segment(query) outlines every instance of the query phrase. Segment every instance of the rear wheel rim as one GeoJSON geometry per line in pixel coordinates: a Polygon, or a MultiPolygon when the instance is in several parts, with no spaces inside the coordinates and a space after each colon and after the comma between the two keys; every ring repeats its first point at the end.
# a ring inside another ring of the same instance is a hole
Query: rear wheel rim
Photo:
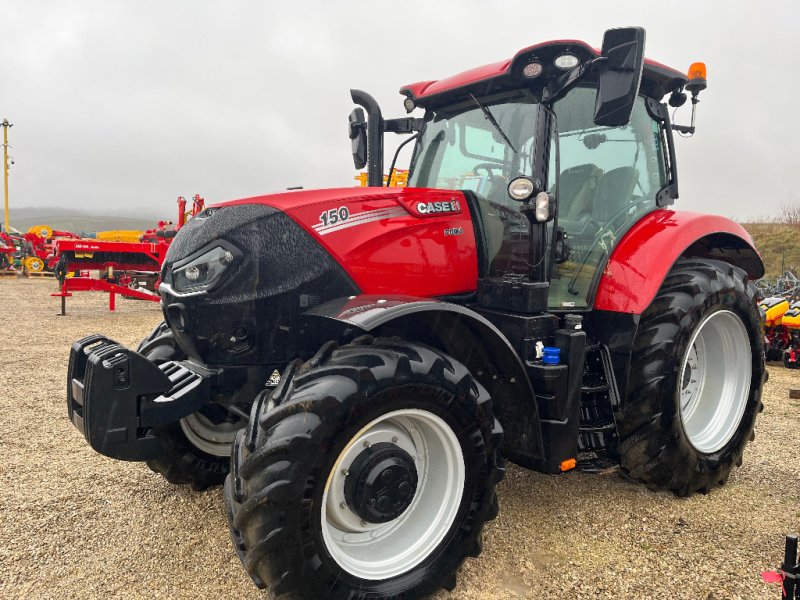
{"type": "Polygon", "coordinates": [[[455,521],[463,496],[466,470],[460,443],[450,426],[437,415],[421,409],[406,409],[388,413],[370,422],[350,440],[340,454],[327,480],[321,507],[321,527],[323,540],[330,555],[343,570],[364,580],[384,580],[407,572],[421,563],[438,547],[455,521]],[[393,443],[414,458],[418,481],[413,499],[407,509],[394,520],[384,523],[367,523],[347,506],[344,489],[349,467],[366,446],[378,443],[393,443]]]}
{"type": "Polygon", "coordinates": [[[681,365],[678,394],[682,424],[688,440],[697,451],[708,454],[718,451],[732,439],[738,428],[748,400],[752,373],[750,341],[745,326],[735,313],[721,309],[705,317],[693,334],[681,365]]]}

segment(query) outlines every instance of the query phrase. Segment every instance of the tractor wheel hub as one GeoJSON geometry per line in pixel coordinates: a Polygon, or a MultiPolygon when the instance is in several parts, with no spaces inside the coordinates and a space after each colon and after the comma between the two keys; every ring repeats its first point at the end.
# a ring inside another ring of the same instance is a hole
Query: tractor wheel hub
{"type": "Polygon", "coordinates": [[[404,450],[395,444],[384,442],[372,445],[360,453],[353,462],[345,481],[345,498],[351,510],[368,523],[385,523],[393,520],[399,516],[410,506],[417,488],[418,477],[413,458],[404,450]]]}

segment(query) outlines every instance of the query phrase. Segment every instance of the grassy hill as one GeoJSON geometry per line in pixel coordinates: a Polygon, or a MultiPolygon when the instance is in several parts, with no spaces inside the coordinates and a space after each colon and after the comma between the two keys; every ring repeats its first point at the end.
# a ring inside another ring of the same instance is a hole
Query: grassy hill
{"type": "Polygon", "coordinates": [[[781,275],[784,270],[793,269],[800,271],[800,224],[770,223],[743,223],[742,225],[754,239],[755,244],[765,263],[766,271],[765,279],[774,279],[781,275]]]}
{"type": "MultiPolygon", "coordinates": [[[[54,229],[86,233],[107,230],[144,230],[152,228],[156,225],[159,217],[155,216],[147,216],[137,217],[114,215],[103,215],[86,211],[53,207],[35,207],[27,208],[10,209],[10,225],[23,232],[35,225],[48,225],[54,229]]],[[[174,214],[169,216],[174,219],[174,214]]]]}

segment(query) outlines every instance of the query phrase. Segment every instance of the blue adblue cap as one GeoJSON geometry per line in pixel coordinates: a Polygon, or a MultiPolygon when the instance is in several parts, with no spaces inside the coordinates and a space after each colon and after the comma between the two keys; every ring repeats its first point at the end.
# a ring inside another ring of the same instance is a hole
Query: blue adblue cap
{"type": "Polygon", "coordinates": [[[544,347],[543,352],[542,360],[543,364],[552,365],[556,365],[560,363],[560,349],[556,347],[544,347]]]}

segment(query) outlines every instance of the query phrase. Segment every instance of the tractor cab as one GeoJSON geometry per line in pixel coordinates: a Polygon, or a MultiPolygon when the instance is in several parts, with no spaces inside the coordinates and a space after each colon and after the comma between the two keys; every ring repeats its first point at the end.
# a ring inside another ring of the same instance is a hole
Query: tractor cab
{"type": "Polygon", "coordinates": [[[440,188],[470,191],[479,210],[485,239],[488,274],[498,276],[527,271],[529,223],[522,211],[523,204],[509,196],[508,185],[516,177],[534,177],[534,153],[537,143],[544,146],[548,162],[539,168],[545,171],[544,188],[552,194],[559,219],[549,220],[547,238],[551,249],[555,226],[561,246],[555,258],[550,251],[543,255],[552,279],[547,303],[552,309],[589,307],[592,278],[623,233],[645,213],[658,208],[657,196],[669,183],[663,123],[648,112],[646,98],[636,97],[629,125],[621,127],[595,126],[591,118],[595,101],[595,89],[577,86],[555,104],[553,113],[548,113],[532,95],[504,94],[487,105],[506,138],[499,134],[474,103],[428,111],[412,162],[410,185],[425,188],[440,188]],[[552,122],[552,133],[543,140],[535,140],[538,119],[552,122]]]}
{"type": "MultiPolygon", "coordinates": [[[[444,80],[422,82],[403,87],[406,109],[425,108],[424,119],[383,121],[385,131],[418,132],[411,163],[408,186],[464,191],[474,209],[480,276],[494,287],[523,278],[543,285],[536,288],[538,309],[567,310],[591,308],[600,274],[617,242],[643,215],[671,203],[678,195],[670,122],[661,98],[670,91],[681,95],[688,77],[656,62],[643,59],[644,32],[637,28],[609,30],[601,52],[577,40],[549,42],[521,50],[512,60],[477,68],[444,80]],[[522,195],[511,187],[523,186],[522,195]]],[[[354,141],[364,158],[367,153],[354,141]]]]}

